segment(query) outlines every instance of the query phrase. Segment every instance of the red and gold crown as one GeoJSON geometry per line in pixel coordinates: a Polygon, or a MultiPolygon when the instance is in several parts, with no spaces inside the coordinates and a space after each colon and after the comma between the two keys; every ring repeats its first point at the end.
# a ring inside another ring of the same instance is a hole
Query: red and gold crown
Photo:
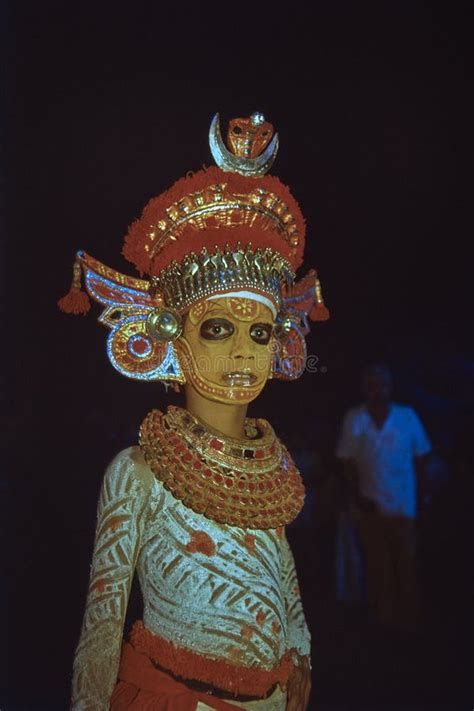
{"type": "Polygon", "coordinates": [[[299,206],[287,187],[278,178],[266,174],[274,161],[278,147],[278,136],[273,134],[273,127],[259,112],[248,118],[234,119],[229,123],[227,149],[221,136],[218,114],[212,120],[209,136],[210,147],[217,166],[203,168],[180,179],[168,190],[148,202],[140,218],[131,225],[125,239],[123,254],[139,271],[141,279],[129,277],[111,270],[82,252],[77,255],[71,291],[59,303],[61,310],[71,313],[85,313],[89,307],[87,296],[80,288],[82,270],[84,275],[88,294],[107,307],[99,320],[116,332],[124,317],[131,319],[137,313],[147,317],[149,310],[171,310],[180,316],[195,302],[210,296],[251,292],[269,302],[290,331],[288,319],[292,313],[309,314],[313,320],[324,320],[329,316],[322,300],[321,289],[314,270],[297,285],[294,280],[297,268],[301,265],[305,238],[305,222],[299,206]]]}

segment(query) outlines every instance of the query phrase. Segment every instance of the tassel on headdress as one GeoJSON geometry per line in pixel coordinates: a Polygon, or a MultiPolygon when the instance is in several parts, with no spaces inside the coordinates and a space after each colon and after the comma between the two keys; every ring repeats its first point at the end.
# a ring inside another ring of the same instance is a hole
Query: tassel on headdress
{"type": "Polygon", "coordinates": [[[88,295],[82,290],[81,285],[82,268],[80,255],[78,252],[73,267],[73,276],[70,289],[68,293],[58,301],[58,308],[65,313],[72,314],[81,314],[85,315],[90,309],[91,305],[88,295]]]}
{"type": "Polygon", "coordinates": [[[323,321],[328,320],[330,316],[329,311],[325,305],[323,299],[321,285],[319,279],[316,279],[315,284],[315,304],[312,309],[310,313],[310,319],[313,321],[323,321]]]}

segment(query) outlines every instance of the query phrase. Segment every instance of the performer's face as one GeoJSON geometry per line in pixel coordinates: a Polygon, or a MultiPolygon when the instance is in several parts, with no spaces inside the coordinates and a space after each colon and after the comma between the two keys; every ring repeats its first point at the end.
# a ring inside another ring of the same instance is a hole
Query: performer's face
{"type": "Polygon", "coordinates": [[[272,362],[272,338],[273,318],[270,309],[262,303],[251,299],[234,297],[228,297],[215,300],[204,300],[192,306],[185,320],[183,335],[177,343],[181,356],[182,365],[185,370],[187,380],[201,395],[210,400],[228,403],[248,403],[257,397],[263,388],[270,374],[272,362]]]}

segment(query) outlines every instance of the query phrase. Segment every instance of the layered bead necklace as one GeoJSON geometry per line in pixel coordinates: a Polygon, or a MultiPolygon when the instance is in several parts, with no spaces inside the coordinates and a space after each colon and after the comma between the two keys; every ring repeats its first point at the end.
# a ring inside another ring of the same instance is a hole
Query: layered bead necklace
{"type": "Polygon", "coordinates": [[[170,405],[166,414],[154,409],[143,421],[140,431],[140,445],[146,461],[155,475],[172,494],[190,509],[216,522],[241,528],[270,529],[286,525],[296,518],[304,503],[304,487],[299,473],[287,450],[279,441],[269,423],[261,419],[246,419],[246,440],[233,439],[215,431],[184,409],[170,405]]]}

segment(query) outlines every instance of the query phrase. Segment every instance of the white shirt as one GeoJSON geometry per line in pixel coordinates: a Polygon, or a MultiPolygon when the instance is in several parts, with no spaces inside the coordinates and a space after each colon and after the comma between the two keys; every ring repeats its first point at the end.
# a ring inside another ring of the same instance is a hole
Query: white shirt
{"type": "Polygon", "coordinates": [[[376,503],[379,511],[386,515],[401,515],[414,518],[416,514],[416,477],[414,457],[425,455],[431,451],[431,445],[420,420],[412,408],[396,404],[392,404],[382,428],[378,429],[364,404],[348,410],[344,418],[341,436],[336,451],[337,458],[352,459],[356,464],[358,472],[360,493],[376,503]]]}

